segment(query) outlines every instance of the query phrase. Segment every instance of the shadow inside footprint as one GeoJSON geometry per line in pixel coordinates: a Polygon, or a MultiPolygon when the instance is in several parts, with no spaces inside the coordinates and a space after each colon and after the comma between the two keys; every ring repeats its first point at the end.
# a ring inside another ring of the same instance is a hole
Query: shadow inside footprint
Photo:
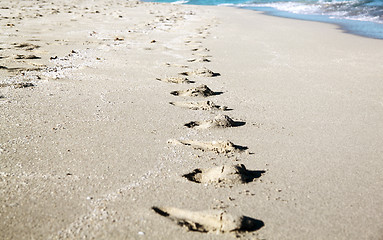
{"type": "Polygon", "coordinates": [[[233,127],[238,127],[243,126],[247,123],[243,121],[234,121],[233,124],[232,128],[233,127]]]}
{"type": "Polygon", "coordinates": [[[247,170],[242,164],[242,168],[238,169],[241,174],[242,179],[244,183],[248,183],[254,181],[256,179],[261,177],[266,171],[262,170],[247,170]]]}
{"type": "Polygon", "coordinates": [[[199,126],[200,126],[199,122],[193,121],[190,122],[183,125],[189,128],[193,128],[199,126]]]}
{"type": "Polygon", "coordinates": [[[167,217],[170,215],[166,212],[157,207],[152,207],[152,208],[154,211],[162,216],[167,217]]]}
{"type": "Polygon", "coordinates": [[[190,181],[198,183],[201,183],[201,180],[196,177],[198,175],[203,173],[204,172],[200,169],[194,169],[191,173],[185,174],[181,177],[183,177],[189,180],[190,181]]]}
{"type": "Polygon", "coordinates": [[[213,96],[217,96],[223,94],[225,92],[213,92],[213,96]]]}
{"type": "Polygon", "coordinates": [[[265,225],[263,221],[252,218],[251,217],[243,216],[241,220],[240,230],[239,228],[238,231],[243,231],[241,232],[249,231],[247,232],[255,231],[259,230],[261,228],[265,225]]]}
{"type": "Polygon", "coordinates": [[[240,151],[244,151],[248,150],[248,147],[244,146],[237,145],[233,144],[233,147],[238,150],[240,151]]]}

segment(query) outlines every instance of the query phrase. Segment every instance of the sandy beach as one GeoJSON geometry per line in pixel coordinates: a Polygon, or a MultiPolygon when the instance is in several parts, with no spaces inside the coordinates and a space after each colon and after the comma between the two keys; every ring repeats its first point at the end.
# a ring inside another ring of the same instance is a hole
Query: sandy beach
{"type": "Polygon", "coordinates": [[[228,7],[180,5],[111,0],[89,1],[21,1],[3,0],[0,7],[0,239],[305,239],[383,239],[383,67],[383,41],[344,33],[335,25],[267,16],[259,12],[228,7]]]}

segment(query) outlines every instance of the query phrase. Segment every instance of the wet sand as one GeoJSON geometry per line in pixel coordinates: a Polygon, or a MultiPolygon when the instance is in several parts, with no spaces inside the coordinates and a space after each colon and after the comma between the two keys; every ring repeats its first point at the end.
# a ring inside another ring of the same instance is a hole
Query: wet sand
{"type": "Polygon", "coordinates": [[[94,2],[71,0],[64,3],[32,1],[1,1],[0,8],[2,32],[0,39],[0,239],[180,239],[382,239],[383,193],[383,161],[383,92],[381,60],[383,56],[383,41],[365,38],[343,33],[333,25],[272,17],[251,11],[221,7],[205,7],[119,1],[115,0],[94,2]]]}

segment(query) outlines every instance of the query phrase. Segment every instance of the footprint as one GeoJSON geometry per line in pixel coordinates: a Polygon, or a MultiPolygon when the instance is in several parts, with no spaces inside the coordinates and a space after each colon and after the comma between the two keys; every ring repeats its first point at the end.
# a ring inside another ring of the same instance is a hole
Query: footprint
{"type": "Polygon", "coordinates": [[[22,68],[24,67],[16,68],[18,67],[13,68],[9,68],[4,66],[0,66],[0,69],[4,69],[8,71],[9,72],[13,73],[17,73],[29,71],[40,71],[44,69],[39,67],[29,68],[22,68]]]}
{"type": "Polygon", "coordinates": [[[18,55],[14,58],[17,59],[40,59],[42,58],[34,55],[18,55]]]}
{"type": "Polygon", "coordinates": [[[40,47],[40,46],[28,43],[24,43],[18,44],[14,43],[13,46],[14,44],[16,49],[17,48],[22,49],[30,51],[40,47]]]}
{"type": "Polygon", "coordinates": [[[23,68],[9,68],[5,66],[0,66],[0,69],[3,69],[8,71],[9,72],[20,72],[27,69],[23,68]]]}
{"type": "Polygon", "coordinates": [[[181,75],[190,76],[194,75],[204,77],[213,77],[220,76],[220,74],[218,73],[216,73],[206,68],[200,68],[202,69],[197,69],[193,71],[189,72],[183,72],[179,74],[181,75]]]}
{"type": "Polygon", "coordinates": [[[192,148],[204,151],[210,151],[214,152],[218,154],[227,154],[237,152],[243,152],[247,150],[248,148],[244,146],[242,146],[236,145],[229,141],[215,141],[207,142],[191,140],[179,140],[172,139],[168,140],[168,144],[169,143],[177,145],[178,144],[189,146],[193,147],[192,148]]]}
{"type": "Polygon", "coordinates": [[[222,92],[214,92],[209,88],[205,85],[201,85],[197,87],[185,90],[177,91],[172,91],[171,94],[177,96],[181,96],[198,97],[205,97],[222,94],[222,92]]]}
{"type": "Polygon", "coordinates": [[[265,225],[262,221],[245,216],[237,216],[229,214],[222,210],[200,211],[193,211],[181,209],[170,207],[151,207],[154,211],[162,216],[167,217],[178,224],[178,225],[187,227],[190,231],[223,233],[236,232],[255,231],[259,229],[265,225]]]}
{"type": "Polygon", "coordinates": [[[169,63],[165,63],[166,66],[171,67],[187,68],[189,68],[189,66],[180,64],[169,63]]]}
{"type": "Polygon", "coordinates": [[[23,82],[25,83],[0,83],[0,88],[5,87],[11,87],[16,89],[19,88],[23,88],[32,87],[36,86],[32,83],[28,82],[23,82]]]}
{"type": "Polygon", "coordinates": [[[187,79],[189,78],[183,77],[169,77],[165,78],[157,78],[155,79],[163,82],[164,82],[180,84],[185,84],[196,83],[193,81],[187,79]]]}
{"type": "Polygon", "coordinates": [[[172,105],[180,107],[187,108],[193,110],[217,110],[227,111],[231,110],[229,109],[225,106],[219,106],[210,101],[183,101],[181,102],[168,102],[172,105]]]}
{"type": "Polygon", "coordinates": [[[245,166],[243,164],[239,165],[227,165],[215,167],[208,169],[196,169],[192,172],[182,176],[189,180],[198,183],[215,183],[236,184],[240,184],[252,182],[255,179],[260,177],[266,171],[251,171],[247,170],[245,166]]]}
{"type": "Polygon", "coordinates": [[[229,116],[219,114],[221,115],[216,116],[213,120],[199,121],[192,121],[183,125],[189,128],[203,129],[212,128],[221,128],[236,127],[245,125],[247,123],[240,121],[236,121],[232,120],[229,116]]]}
{"type": "Polygon", "coordinates": [[[193,52],[203,52],[201,51],[205,52],[209,52],[210,50],[206,48],[194,48],[190,50],[193,52]]]}
{"type": "Polygon", "coordinates": [[[195,53],[191,54],[202,58],[212,58],[213,56],[212,55],[208,55],[199,53],[195,53]]]}
{"type": "Polygon", "coordinates": [[[197,62],[195,61],[202,62],[211,62],[211,60],[207,58],[201,57],[203,58],[198,59],[198,60],[194,58],[192,59],[188,59],[187,62],[197,62]]]}

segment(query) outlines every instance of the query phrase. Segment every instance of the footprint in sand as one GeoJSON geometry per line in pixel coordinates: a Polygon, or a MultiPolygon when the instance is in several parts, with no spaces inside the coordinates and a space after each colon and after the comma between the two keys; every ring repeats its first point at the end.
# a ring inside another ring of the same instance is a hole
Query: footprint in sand
{"type": "Polygon", "coordinates": [[[166,66],[171,67],[187,68],[189,68],[189,66],[180,64],[169,63],[165,63],[166,66]]]}
{"type": "Polygon", "coordinates": [[[199,53],[192,53],[192,55],[197,56],[203,58],[212,58],[213,56],[212,55],[208,55],[199,53]]]}
{"type": "Polygon", "coordinates": [[[187,84],[194,83],[196,82],[192,81],[185,77],[169,77],[165,78],[156,78],[156,80],[169,83],[182,84],[187,84]]]}
{"type": "Polygon", "coordinates": [[[216,73],[206,68],[200,68],[202,69],[197,69],[193,71],[189,72],[184,72],[180,73],[180,75],[191,76],[196,75],[194,76],[209,77],[213,77],[220,76],[220,73],[216,73]]]}
{"type": "Polygon", "coordinates": [[[192,172],[182,176],[189,180],[198,183],[214,183],[235,184],[239,184],[248,183],[254,181],[254,179],[259,178],[266,171],[253,171],[247,170],[245,166],[243,164],[239,165],[227,165],[215,167],[208,169],[196,169],[192,172]]]}
{"type": "Polygon", "coordinates": [[[239,152],[239,153],[247,151],[248,147],[236,145],[229,141],[213,141],[209,142],[190,140],[181,140],[169,139],[168,143],[177,145],[179,144],[189,146],[193,147],[192,148],[204,151],[210,151],[214,152],[218,154],[228,154],[232,153],[239,152]]]}
{"type": "Polygon", "coordinates": [[[187,227],[190,231],[223,233],[236,232],[255,231],[259,229],[265,225],[262,221],[252,218],[245,216],[238,215],[238,216],[229,214],[222,210],[200,211],[193,211],[181,209],[170,207],[151,207],[155,212],[165,217],[167,217],[181,226],[187,227]]]}
{"type": "Polygon", "coordinates": [[[219,106],[210,101],[183,101],[181,102],[169,102],[169,104],[180,107],[187,108],[193,110],[217,110],[227,111],[231,110],[229,109],[225,106],[219,106]]]}
{"type": "Polygon", "coordinates": [[[39,48],[40,46],[28,43],[24,43],[18,44],[14,43],[13,46],[14,44],[16,49],[17,48],[29,51],[39,48]]]}
{"type": "Polygon", "coordinates": [[[221,115],[221,114],[212,119],[213,120],[199,121],[192,121],[183,125],[189,128],[201,129],[216,128],[221,128],[236,127],[245,125],[247,123],[240,121],[235,121],[228,116],[226,115],[221,115]]]}
{"type": "Polygon", "coordinates": [[[207,48],[194,48],[190,50],[193,52],[207,52],[211,51],[207,48]]]}
{"type": "Polygon", "coordinates": [[[16,72],[20,72],[24,70],[28,70],[24,68],[9,68],[5,66],[0,66],[0,69],[3,69],[8,71],[9,72],[13,72],[11,73],[16,72]]]}
{"type": "Polygon", "coordinates": [[[23,88],[32,87],[36,86],[34,84],[29,82],[24,82],[26,83],[0,83],[0,88],[5,87],[11,87],[16,89],[19,88],[23,88]]]}
{"type": "Polygon", "coordinates": [[[42,58],[34,55],[18,55],[14,58],[17,59],[40,59],[42,58]]]}
{"type": "Polygon", "coordinates": [[[207,58],[203,57],[199,59],[194,58],[192,59],[188,59],[187,62],[197,62],[195,61],[202,62],[211,62],[211,60],[207,58]]]}
{"type": "Polygon", "coordinates": [[[221,92],[214,92],[209,88],[205,85],[200,85],[200,86],[193,88],[185,90],[177,91],[172,91],[171,94],[176,96],[195,97],[207,97],[215,95],[219,95],[223,93],[221,92]]]}

